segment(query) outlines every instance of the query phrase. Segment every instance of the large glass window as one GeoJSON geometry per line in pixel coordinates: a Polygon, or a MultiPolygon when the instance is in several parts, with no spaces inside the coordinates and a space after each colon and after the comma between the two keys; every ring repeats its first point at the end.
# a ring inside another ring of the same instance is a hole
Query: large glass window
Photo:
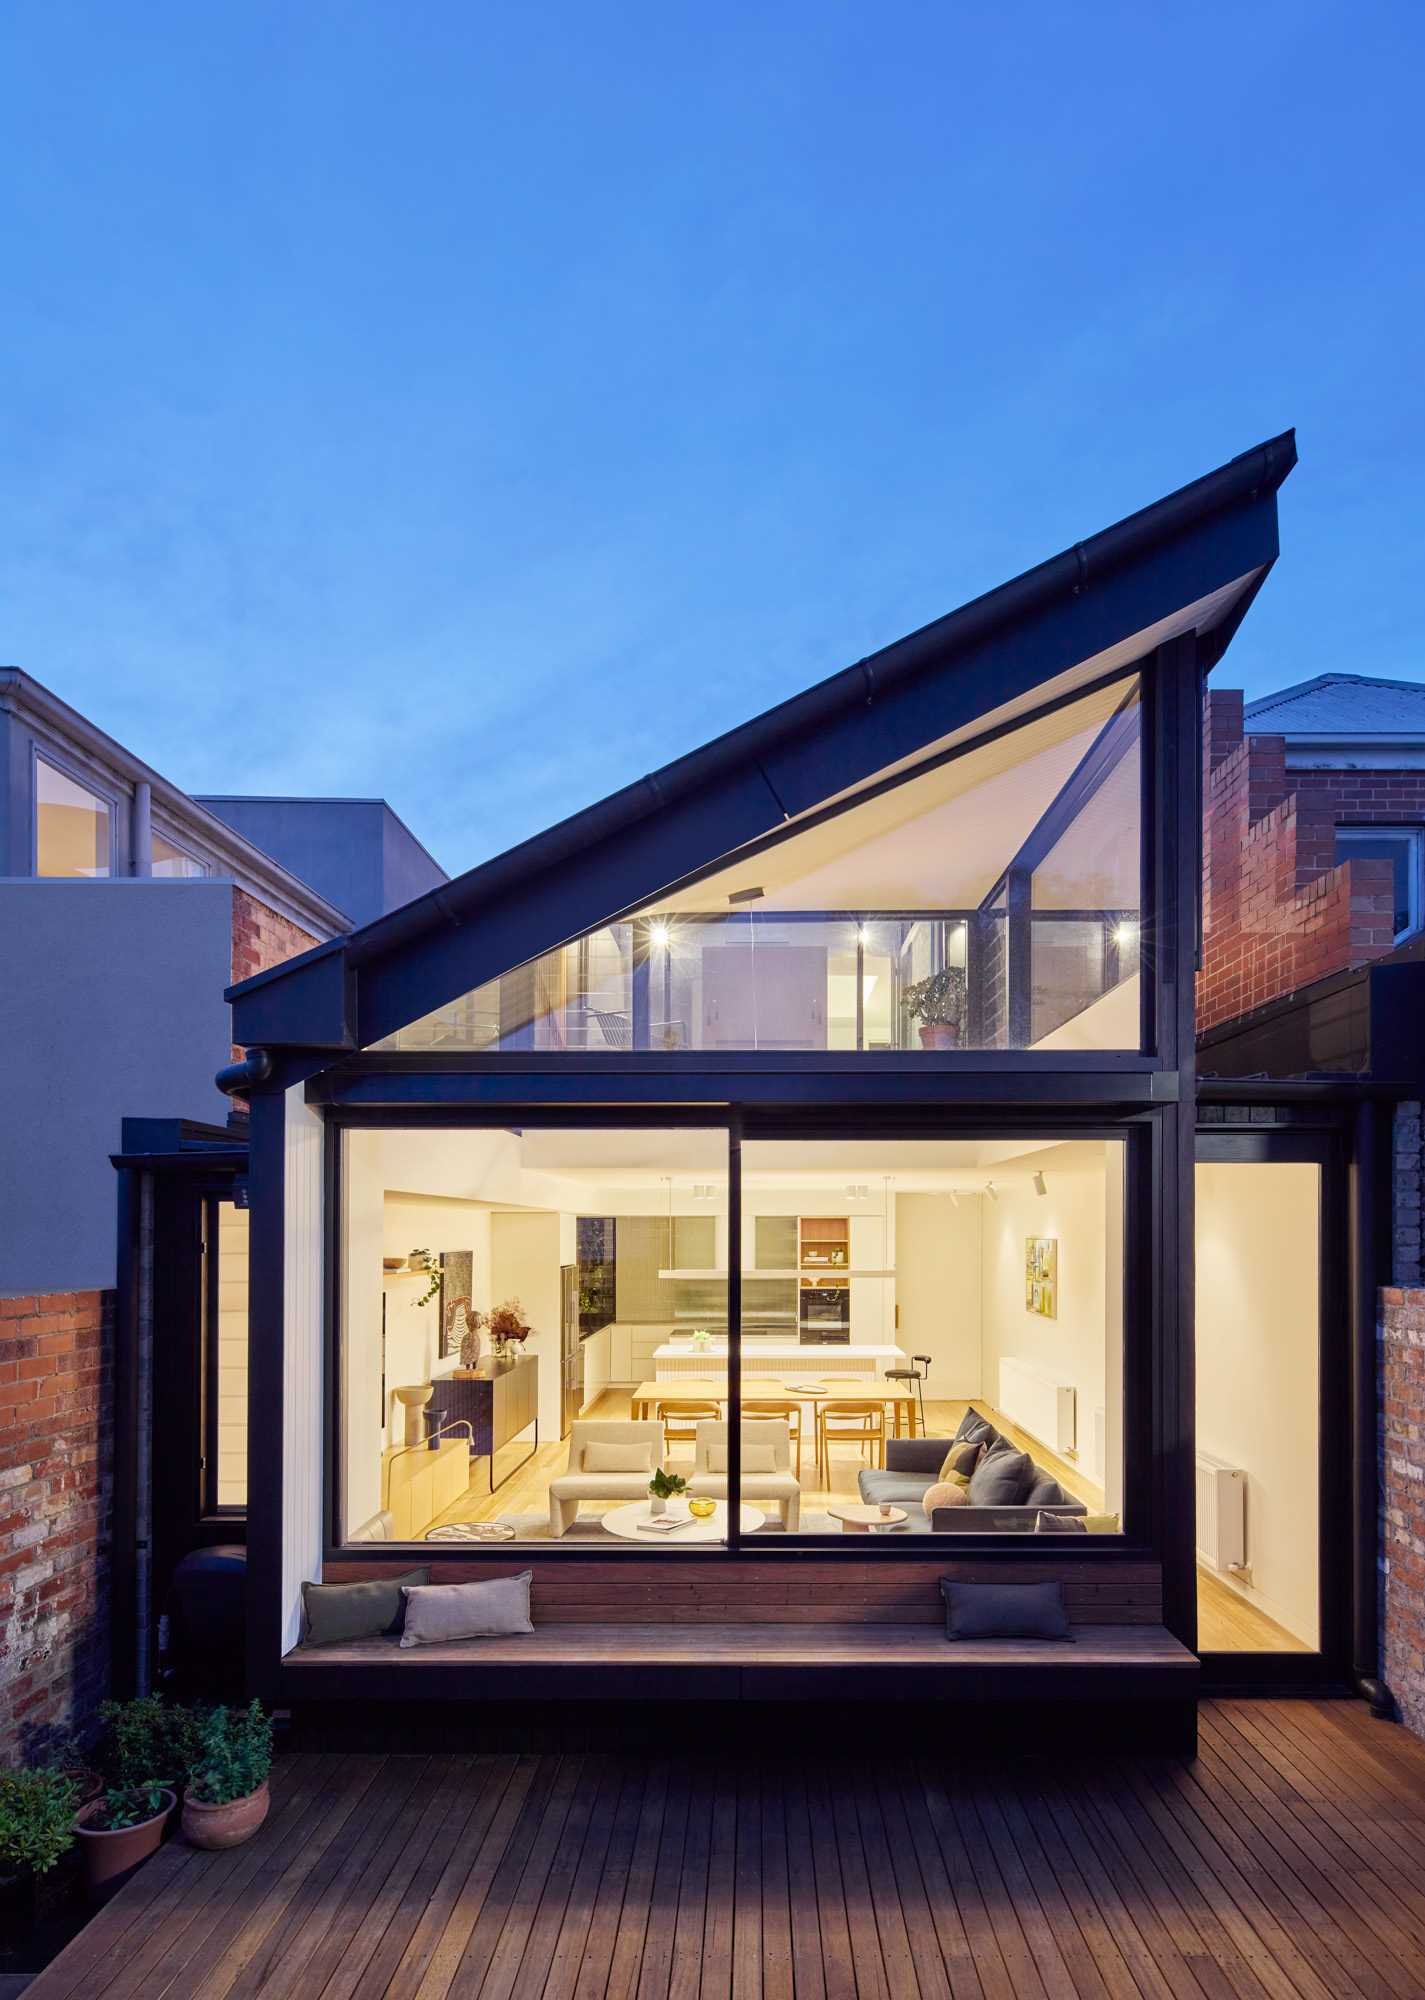
{"type": "Polygon", "coordinates": [[[542,1130],[350,1130],[343,1135],[342,1526],[345,1539],[586,1544],[620,1550],[725,1541],[738,1430],[742,1536],[1115,1533],[1120,1529],[1123,1179],[1120,1141],[746,1141],[740,1215],[730,1217],[725,1129],[542,1130]],[[742,1270],[739,1405],[730,1342],[729,1280],[735,1229],[742,1270]]]}
{"type": "Polygon", "coordinates": [[[112,873],[112,808],[110,802],[42,757],[35,758],[35,839],[37,876],[49,878],[102,878],[112,873]]]}
{"type": "Polygon", "coordinates": [[[342,1527],[346,1540],[386,1535],[403,1541],[597,1543],[610,1548],[720,1545],[726,1534],[728,1136],[714,1130],[351,1130],[343,1136],[342,1527]]]}
{"type": "Polygon", "coordinates": [[[1141,712],[1137,679],[1129,677],[1062,704],[985,740],[954,746],[866,787],[660,897],[654,904],[509,972],[394,1035],[382,1046],[510,1051],[886,1051],[958,1048],[1137,1049],[1141,1043],[1138,960],[1140,922],[1141,712]]]}
{"type": "Polygon", "coordinates": [[[1321,1168],[1312,1162],[1200,1162],[1196,1169],[1196,1530],[1199,1642],[1202,1651],[1313,1652],[1320,1643],[1319,1575],[1320,1249],[1321,1168]]]}
{"type": "Polygon", "coordinates": [[[743,1144],[742,1503],[760,1512],[768,1532],[941,1538],[958,1533],[1061,1535],[1120,1531],[1122,1507],[1121,1423],[1123,1148],[1120,1142],[797,1140],[743,1144]]]}

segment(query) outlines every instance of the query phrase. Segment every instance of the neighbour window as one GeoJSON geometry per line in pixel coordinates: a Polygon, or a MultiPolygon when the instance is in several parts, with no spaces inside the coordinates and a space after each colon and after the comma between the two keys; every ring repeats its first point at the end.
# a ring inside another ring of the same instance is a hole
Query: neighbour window
{"type": "Polygon", "coordinates": [[[47,878],[103,878],[112,874],[112,807],[110,802],[40,756],[35,761],[35,827],[36,875],[47,878]]]}
{"type": "Polygon", "coordinates": [[[494,1051],[910,1051],[955,1049],[1138,1049],[1142,1040],[1138,944],[1141,919],[1141,705],[1138,679],[1130,675],[974,740],[933,747],[917,767],[892,772],[663,895],[657,901],[479,987],[387,1039],[386,1048],[494,1051]]]}
{"type": "Polygon", "coordinates": [[[151,876],[161,879],[196,879],[208,876],[211,872],[210,865],[155,830],[151,838],[151,876]]]}
{"type": "Polygon", "coordinates": [[[1376,860],[1391,863],[1394,899],[1394,935],[1397,942],[1421,928],[1425,901],[1422,897],[1422,853],[1425,849],[1425,830],[1417,826],[1337,826],[1335,861],[1376,860]]]}

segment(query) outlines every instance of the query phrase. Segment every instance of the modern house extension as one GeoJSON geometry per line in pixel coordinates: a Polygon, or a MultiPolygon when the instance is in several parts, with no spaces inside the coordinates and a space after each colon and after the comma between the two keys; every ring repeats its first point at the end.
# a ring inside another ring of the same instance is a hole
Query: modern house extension
{"type": "Polygon", "coordinates": [[[1334,1386],[1353,1337],[1315,1248],[1321,1217],[1342,1192],[1336,1157],[1250,1187],[1208,1149],[1199,1211],[1193,984],[1199,949],[1202,691],[1277,555],[1276,491],[1296,458],[1285,435],[427,897],[232,989],[236,1039],[249,1053],[223,1080],[251,1103],[248,1668],[253,1689],[281,1703],[604,1697],[631,1690],[677,1700],[879,1694],[1100,1700],[1191,1711],[1202,1654],[1339,1680],[1353,1664],[1349,1579],[1323,1563],[1354,1503],[1347,1415],[1334,1386]],[[1235,1589],[1233,1465],[1204,1497],[1194,1369],[1194,1271],[1205,1272],[1236,1375],[1220,1394],[1256,1399],[1308,1571],[1258,1603],[1235,1589]],[[535,1631],[524,1638],[434,1646],[304,1644],[303,1585],[408,1572],[420,1565],[437,1581],[533,1571],[535,1631]],[[942,1577],[1062,1580],[1078,1643],[1061,1651],[948,1645],[936,1633],[942,1577]],[[1260,1289],[1230,1283],[1244,1229],[1260,1250],[1260,1289]]]}

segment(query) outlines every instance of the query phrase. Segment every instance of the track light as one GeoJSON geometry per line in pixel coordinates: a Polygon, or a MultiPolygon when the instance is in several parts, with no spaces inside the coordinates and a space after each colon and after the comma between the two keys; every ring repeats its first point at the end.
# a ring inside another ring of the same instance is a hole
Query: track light
{"type": "Polygon", "coordinates": [[[662,949],[667,947],[670,935],[669,926],[664,920],[655,920],[650,924],[649,935],[650,943],[654,949],[662,949]]]}
{"type": "Polygon", "coordinates": [[[1047,1184],[1044,1174],[1040,1171],[1036,1171],[1033,1175],[1033,1183],[1036,1194],[1040,1196],[1047,1196],[1047,1184]]]}
{"type": "Polygon", "coordinates": [[[999,1197],[994,1184],[992,1181],[987,1181],[985,1188],[985,1192],[992,1201],[997,1201],[999,1197]]]}

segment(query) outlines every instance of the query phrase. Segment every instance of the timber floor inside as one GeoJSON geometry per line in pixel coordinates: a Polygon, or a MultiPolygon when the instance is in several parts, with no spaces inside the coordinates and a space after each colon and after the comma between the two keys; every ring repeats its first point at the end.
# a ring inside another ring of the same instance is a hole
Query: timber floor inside
{"type": "Polygon", "coordinates": [[[269,1822],[247,1846],[216,1855],[170,1843],[28,1989],[32,2000],[131,1995],[190,2000],[477,1996],[487,2000],[1062,2000],[1062,1996],[1307,2000],[1420,2000],[1425,1982],[1425,1745],[1349,1700],[1205,1701],[1198,1758],[1045,1758],[973,1762],[919,1756],[890,1712],[871,1710],[858,1754],[812,1740],[778,1759],[738,1757],[736,1743],[690,1743],[687,1757],[294,1754],[278,1761],[269,1822]]]}

